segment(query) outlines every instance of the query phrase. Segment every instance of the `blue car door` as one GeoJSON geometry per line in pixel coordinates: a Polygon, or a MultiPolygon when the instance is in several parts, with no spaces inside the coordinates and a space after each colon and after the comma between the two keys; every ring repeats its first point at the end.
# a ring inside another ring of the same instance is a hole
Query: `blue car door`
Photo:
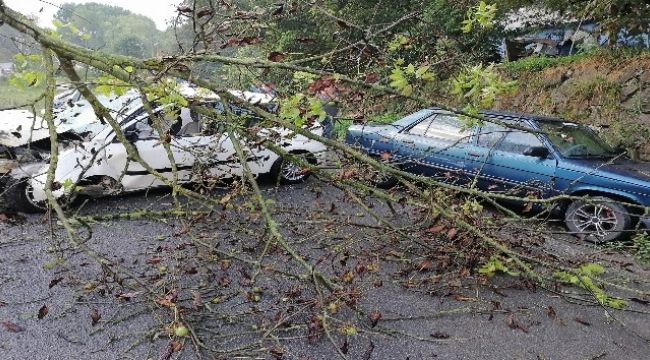
{"type": "Polygon", "coordinates": [[[479,132],[477,141],[468,148],[468,169],[476,181],[475,183],[480,189],[496,192],[502,192],[512,195],[521,196],[548,197],[553,193],[557,162],[550,150],[538,137],[535,133],[521,130],[510,129],[494,124],[487,123],[479,132]]]}
{"type": "Polygon", "coordinates": [[[467,147],[472,134],[471,129],[467,129],[464,124],[454,114],[440,111],[433,114],[429,117],[406,128],[400,135],[400,152],[405,161],[404,169],[411,172],[434,177],[445,181],[464,182],[467,178],[465,172],[467,147]]]}

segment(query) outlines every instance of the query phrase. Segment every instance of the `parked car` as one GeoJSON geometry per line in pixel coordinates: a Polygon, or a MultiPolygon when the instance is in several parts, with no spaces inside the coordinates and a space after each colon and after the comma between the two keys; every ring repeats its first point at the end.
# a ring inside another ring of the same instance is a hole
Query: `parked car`
{"type": "MultiPolygon", "coordinates": [[[[650,219],[642,207],[650,207],[650,163],[635,162],[610,147],[588,127],[559,119],[533,115],[488,111],[481,113],[487,119],[482,126],[468,127],[456,114],[438,109],[426,109],[407,116],[389,125],[378,126],[366,125],[352,125],[347,132],[346,141],[373,156],[394,162],[405,171],[476,187],[485,191],[506,193],[522,197],[547,198],[564,194],[580,198],[562,203],[560,207],[569,230],[591,241],[600,242],[618,239],[638,225],[650,228],[650,219]],[[522,129],[515,129],[488,122],[492,118],[522,129]]],[[[375,184],[382,187],[395,185],[395,178],[385,176],[375,184]]]]}
{"type": "MultiPolygon", "coordinates": [[[[170,138],[162,140],[153,126],[152,119],[142,106],[118,118],[125,136],[136,148],[141,158],[151,167],[168,179],[172,179],[172,166],[162,141],[168,141],[177,167],[179,184],[196,181],[198,176],[206,175],[217,178],[229,178],[243,175],[243,169],[232,142],[221,123],[217,119],[199,114],[190,109],[166,105],[154,109],[155,115],[163,118],[170,138]]],[[[151,174],[139,163],[130,159],[124,146],[116,137],[116,133],[108,124],[90,139],[60,152],[55,175],[56,188],[53,193],[58,199],[73,192],[94,196],[102,196],[141,190],[165,185],[165,182],[151,174]]],[[[14,169],[11,173],[11,179],[5,189],[5,197],[9,206],[18,211],[33,212],[42,211],[46,200],[45,185],[49,165],[47,161],[39,161],[14,169]]],[[[247,154],[247,162],[251,172],[257,175],[270,174],[279,178],[282,183],[293,184],[302,182],[309,176],[309,172],[261,145],[259,141],[242,141],[242,146],[247,154]]],[[[304,157],[308,161],[318,165],[327,155],[326,145],[282,128],[261,128],[256,135],[262,138],[270,139],[289,153],[304,157]]],[[[231,92],[270,111],[274,107],[269,96],[259,94],[231,92]]],[[[218,111],[224,112],[224,105],[218,101],[218,97],[201,95],[205,106],[211,106],[218,111]]],[[[247,126],[258,119],[249,111],[232,105],[231,109],[238,115],[246,117],[247,126]]],[[[327,131],[327,127],[316,121],[304,126],[314,133],[324,135],[327,131]]]]}
{"type": "MultiPolygon", "coordinates": [[[[50,155],[49,129],[45,120],[40,116],[24,109],[0,111],[0,186],[8,180],[10,171],[31,163],[48,160],[50,155]]],[[[91,105],[84,99],[80,98],[78,93],[71,89],[66,89],[55,98],[54,121],[59,138],[59,147],[61,151],[94,136],[105,127],[97,118],[91,105]]],[[[141,105],[138,92],[130,91],[123,95],[99,95],[98,99],[114,116],[122,112],[132,111],[141,105]]]]}

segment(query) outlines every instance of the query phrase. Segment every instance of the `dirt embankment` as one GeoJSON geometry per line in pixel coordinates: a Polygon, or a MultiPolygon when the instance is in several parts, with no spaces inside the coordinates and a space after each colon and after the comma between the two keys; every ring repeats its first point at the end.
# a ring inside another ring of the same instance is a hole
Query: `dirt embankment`
{"type": "Polygon", "coordinates": [[[634,158],[650,161],[650,53],[631,57],[598,55],[550,66],[540,66],[529,59],[530,68],[504,70],[510,77],[519,81],[519,88],[516,93],[501,98],[497,105],[500,109],[558,116],[598,127],[605,138],[612,144],[625,146],[634,158]]]}

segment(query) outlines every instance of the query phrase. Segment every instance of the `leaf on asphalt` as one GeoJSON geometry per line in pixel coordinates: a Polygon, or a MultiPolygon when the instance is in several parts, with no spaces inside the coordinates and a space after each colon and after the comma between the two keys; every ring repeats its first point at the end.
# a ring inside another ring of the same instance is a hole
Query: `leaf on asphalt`
{"type": "Polygon", "coordinates": [[[58,277],[60,278],[56,278],[50,281],[49,286],[50,289],[57,285],[58,284],[63,280],[63,277],[58,277]]]}
{"type": "Polygon", "coordinates": [[[445,226],[441,224],[430,227],[427,231],[428,233],[435,234],[442,232],[444,229],[445,231],[445,226]]]}
{"type": "Polygon", "coordinates": [[[433,269],[433,263],[431,260],[427,259],[420,261],[418,268],[419,266],[419,271],[429,271],[433,269]]]}
{"type": "Polygon", "coordinates": [[[182,347],[183,347],[182,343],[181,343],[177,341],[172,341],[169,345],[170,347],[173,352],[177,352],[181,351],[182,347]]]}
{"type": "Polygon", "coordinates": [[[358,263],[355,267],[355,269],[356,273],[360,275],[364,273],[366,269],[366,266],[362,263],[358,263]]]}
{"type": "Polygon", "coordinates": [[[377,310],[374,310],[370,312],[368,316],[371,321],[371,322],[372,327],[375,327],[378,323],[381,318],[382,318],[382,314],[381,312],[377,310]]]}
{"type": "Polygon", "coordinates": [[[276,359],[282,359],[284,355],[284,349],[279,346],[274,346],[270,351],[271,355],[276,359]]]}
{"type": "Polygon", "coordinates": [[[155,302],[160,305],[166,307],[175,307],[175,303],[177,298],[175,294],[172,293],[167,295],[163,298],[156,299],[155,302]]]}
{"type": "Polygon", "coordinates": [[[369,360],[372,358],[372,354],[375,348],[374,342],[370,341],[368,349],[366,350],[362,356],[362,359],[365,360],[369,360]]]}
{"type": "Polygon", "coordinates": [[[342,354],[348,354],[349,350],[349,345],[347,337],[344,340],[344,342],[340,348],[342,354]]]}
{"type": "Polygon", "coordinates": [[[138,296],[141,293],[139,292],[132,292],[128,293],[121,293],[117,295],[117,298],[120,299],[129,300],[133,298],[138,296]]]}
{"type": "Polygon", "coordinates": [[[518,329],[526,333],[528,333],[528,327],[520,323],[514,316],[515,315],[510,314],[507,318],[507,323],[510,328],[514,330],[518,329]]]}
{"type": "Polygon", "coordinates": [[[347,271],[341,275],[341,280],[346,283],[351,283],[354,279],[354,274],[351,272],[353,271],[347,271]]]}
{"type": "Polygon", "coordinates": [[[555,309],[551,306],[548,306],[547,313],[548,317],[554,320],[558,317],[557,316],[555,309]]]}
{"type": "Polygon", "coordinates": [[[25,218],[18,214],[10,213],[0,213],[0,222],[6,222],[11,224],[15,224],[24,222],[25,218]]]}
{"type": "Polygon", "coordinates": [[[466,296],[462,294],[458,294],[458,293],[456,294],[452,294],[451,296],[454,300],[459,301],[474,301],[477,299],[475,298],[466,296]]]}
{"type": "Polygon", "coordinates": [[[160,264],[164,259],[163,257],[154,257],[147,260],[146,261],[147,264],[156,265],[160,264]]]}
{"type": "Polygon", "coordinates": [[[39,310],[38,315],[38,319],[43,319],[49,312],[49,308],[46,306],[48,305],[43,305],[39,310]]]}
{"type": "Polygon", "coordinates": [[[92,326],[98,325],[97,324],[101,318],[101,316],[100,312],[96,309],[92,309],[90,313],[91,320],[92,326]]]}
{"type": "Polygon", "coordinates": [[[575,321],[580,324],[584,325],[585,326],[591,326],[591,323],[584,319],[580,317],[575,317],[574,320],[575,321]]]}
{"type": "Polygon", "coordinates": [[[323,326],[322,321],[319,316],[315,315],[311,318],[311,320],[308,326],[308,341],[313,342],[317,340],[318,338],[322,333],[324,329],[323,326]]]}
{"type": "Polygon", "coordinates": [[[431,334],[430,335],[430,336],[436,339],[447,339],[451,336],[450,335],[444,332],[441,332],[437,331],[431,334]]]}
{"type": "Polygon", "coordinates": [[[2,322],[3,327],[8,331],[11,332],[16,333],[21,332],[25,330],[26,329],[14,323],[6,321],[7,322],[2,322]]]}
{"type": "Polygon", "coordinates": [[[191,291],[191,292],[193,296],[193,306],[195,310],[200,310],[203,306],[203,301],[201,295],[198,291],[194,290],[191,291]]]}

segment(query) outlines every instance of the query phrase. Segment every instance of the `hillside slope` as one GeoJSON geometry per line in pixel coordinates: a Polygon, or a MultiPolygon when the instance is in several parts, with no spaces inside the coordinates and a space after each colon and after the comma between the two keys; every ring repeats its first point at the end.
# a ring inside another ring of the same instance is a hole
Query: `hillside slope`
{"type": "Polygon", "coordinates": [[[556,116],[595,126],[601,130],[601,134],[612,144],[625,146],[633,157],[650,161],[650,54],[624,55],[609,52],[596,54],[589,56],[584,55],[564,58],[531,58],[503,65],[503,70],[508,77],[518,80],[519,88],[517,92],[499,99],[497,107],[501,109],[556,116]]]}

